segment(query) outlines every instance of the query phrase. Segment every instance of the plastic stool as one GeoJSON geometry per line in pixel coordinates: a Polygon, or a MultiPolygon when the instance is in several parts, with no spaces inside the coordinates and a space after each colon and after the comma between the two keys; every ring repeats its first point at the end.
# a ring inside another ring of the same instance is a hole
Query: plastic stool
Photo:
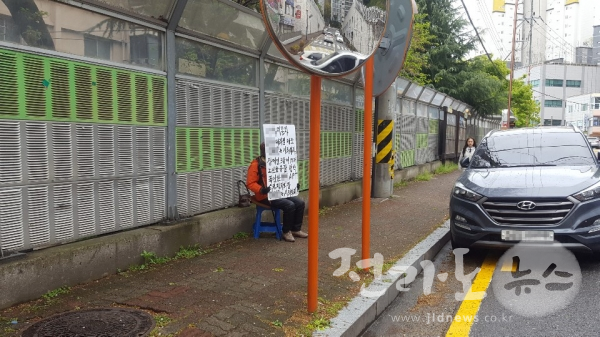
{"type": "Polygon", "coordinates": [[[256,216],[255,221],[253,227],[254,238],[258,240],[260,233],[264,232],[269,233],[275,233],[277,240],[282,240],[281,210],[272,208],[270,206],[259,202],[252,195],[251,200],[256,206],[256,216]],[[272,211],[275,222],[262,222],[262,213],[268,210],[272,211]]]}

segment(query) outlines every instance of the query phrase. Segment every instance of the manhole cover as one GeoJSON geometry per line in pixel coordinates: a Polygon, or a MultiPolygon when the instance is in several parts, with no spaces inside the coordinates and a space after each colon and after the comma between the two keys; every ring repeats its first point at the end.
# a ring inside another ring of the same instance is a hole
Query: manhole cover
{"type": "Polygon", "coordinates": [[[21,337],[54,337],[58,336],[67,337],[139,337],[148,335],[154,327],[154,320],[152,316],[142,311],[119,308],[105,308],[103,309],[92,309],[69,312],[56,315],[36,323],[24,331],[21,337]]]}

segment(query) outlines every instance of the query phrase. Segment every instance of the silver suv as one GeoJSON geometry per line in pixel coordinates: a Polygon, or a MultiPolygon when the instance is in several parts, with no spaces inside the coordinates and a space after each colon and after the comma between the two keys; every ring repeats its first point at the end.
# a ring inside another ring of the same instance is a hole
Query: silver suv
{"type": "Polygon", "coordinates": [[[455,183],[450,202],[451,240],[454,248],[476,246],[510,246],[521,241],[548,243],[558,242],[567,248],[596,252],[600,252],[600,166],[585,136],[575,128],[557,127],[539,127],[490,132],[478,146],[467,168],[455,183]]]}

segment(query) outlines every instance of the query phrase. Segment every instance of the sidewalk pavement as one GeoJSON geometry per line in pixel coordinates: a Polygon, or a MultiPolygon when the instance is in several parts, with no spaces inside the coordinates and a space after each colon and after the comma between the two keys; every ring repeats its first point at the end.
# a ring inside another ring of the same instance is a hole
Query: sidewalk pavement
{"type": "MultiPolygon", "coordinates": [[[[338,278],[332,275],[341,265],[340,259],[331,259],[327,254],[338,248],[351,248],[356,250],[351,262],[352,267],[361,257],[361,200],[356,200],[347,204],[321,210],[319,225],[319,309],[315,315],[307,314],[307,239],[298,239],[293,243],[278,241],[271,235],[263,233],[258,241],[250,237],[233,239],[204,249],[210,251],[205,254],[188,259],[179,259],[137,271],[128,271],[74,287],[63,293],[55,291],[45,298],[14,306],[0,312],[0,336],[20,336],[22,331],[37,321],[65,311],[106,307],[125,307],[142,309],[155,316],[156,326],[150,336],[291,336],[308,335],[316,329],[325,327],[327,319],[335,317],[337,312],[358,293],[361,285],[370,276],[365,271],[354,269],[362,279],[356,283],[346,273],[338,278]]],[[[397,261],[414,246],[442,224],[447,217],[451,189],[460,172],[456,171],[449,174],[435,176],[429,181],[411,181],[406,186],[395,188],[394,198],[372,199],[371,216],[371,258],[376,253],[381,253],[386,263],[397,261]]],[[[308,228],[305,218],[304,231],[308,228]]]]}

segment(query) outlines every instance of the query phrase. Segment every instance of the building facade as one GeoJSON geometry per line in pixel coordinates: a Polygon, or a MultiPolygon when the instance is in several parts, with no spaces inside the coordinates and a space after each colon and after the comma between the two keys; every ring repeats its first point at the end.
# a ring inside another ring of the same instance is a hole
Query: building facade
{"type": "Polygon", "coordinates": [[[600,66],[587,65],[548,63],[527,67],[523,67],[515,70],[515,78],[529,78],[534,90],[533,95],[535,100],[540,103],[541,107],[540,117],[541,121],[544,125],[565,125],[568,118],[567,111],[567,102],[570,102],[572,97],[580,96],[589,93],[600,92],[600,66]]]}
{"type": "MultiPolygon", "coordinates": [[[[593,0],[519,0],[518,7],[516,42],[515,48],[516,52],[515,59],[524,65],[537,64],[549,60],[562,59],[566,62],[577,62],[577,47],[583,47],[594,48],[593,35],[600,35],[593,27],[600,24],[600,2],[593,0]]],[[[509,60],[512,43],[515,1],[505,0],[470,0],[466,3],[470,11],[482,18],[483,27],[477,28],[484,28],[483,37],[484,43],[490,52],[505,60],[509,60]]]]}

